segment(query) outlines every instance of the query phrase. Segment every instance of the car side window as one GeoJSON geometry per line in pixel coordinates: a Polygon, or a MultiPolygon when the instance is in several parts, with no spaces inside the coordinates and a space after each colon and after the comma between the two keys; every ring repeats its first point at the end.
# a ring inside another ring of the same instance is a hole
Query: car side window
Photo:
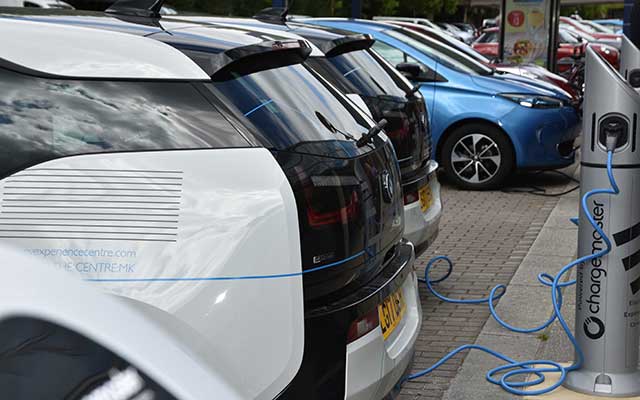
{"type": "Polygon", "coordinates": [[[0,178],[37,164],[54,159],[73,155],[135,151],[238,147],[247,147],[248,143],[226,119],[189,82],[145,82],[48,79],[24,75],[16,72],[0,69],[0,178]]]}
{"type": "Polygon", "coordinates": [[[376,41],[373,46],[373,50],[377,52],[381,56],[394,66],[398,64],[406,62],[406,54],[402,51],[385,43],[378,41],[376,41]]]}
{"type": "Polygon", "coordinates": [[[57,399],[80,400],[109,399],[132,400],[144,399],[155,400],[177,400],[173,395],[124,358],[81,334],[54,323],[31,317],[14,317],[0,321],[0,390],[3,398],[14,400],[34,400],[57,399]]]}
{"type": "Polygon", "coordinates": [[[396,66],[401,63],[413,63],[419,65],[421,69],[420,77],[422,82],[445,82],[448,80],[418,60],[398,49],[384,43],[377,42],[373,45],[373,49],[382,57],[393,65],[396,66]]]}

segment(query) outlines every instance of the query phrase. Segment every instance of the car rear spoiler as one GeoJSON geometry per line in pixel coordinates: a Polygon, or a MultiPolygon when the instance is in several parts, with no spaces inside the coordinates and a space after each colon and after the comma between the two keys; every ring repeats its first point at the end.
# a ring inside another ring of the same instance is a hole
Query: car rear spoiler
{"type": "Polygon", "coordinates": [[[328,41],[318,46],[327,57],[334,57],[349,52],[368,49],[374,44],[375,40],[370,34],[355,34],[328,41]]]}
{"type": "Polygon", "coordinates": [[[234,48],[218,54],[214,54],[210,55],[207,68],[204,70],[209,74],[213,80],[226,80],[238,75],[244,75],[269,69],[302,63],[308,58],[312,51],[311,45],[304,40],[277,40],[273,41],[267,41],[257,44],[234,48]]]}

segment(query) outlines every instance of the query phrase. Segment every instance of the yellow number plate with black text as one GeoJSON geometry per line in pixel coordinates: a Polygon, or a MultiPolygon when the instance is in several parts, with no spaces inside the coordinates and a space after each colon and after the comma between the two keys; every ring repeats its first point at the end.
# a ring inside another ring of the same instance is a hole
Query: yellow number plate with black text
{"type": "Polygon", "coordinates": [[[403,295],[402,289],[400,289],[384,299],[384,301],[378,307],[380,324],[385,341],[397,327],[402,319],[406,310],[406,304],[403,295]]]}
{"type": "Polygon", "coordinates": [[[419,198],[420,202],[421,210],[423,213],[427,211],[432,205],[434,200],[432,192],[430,186],[425,186],[419,190],[419,198]]]}

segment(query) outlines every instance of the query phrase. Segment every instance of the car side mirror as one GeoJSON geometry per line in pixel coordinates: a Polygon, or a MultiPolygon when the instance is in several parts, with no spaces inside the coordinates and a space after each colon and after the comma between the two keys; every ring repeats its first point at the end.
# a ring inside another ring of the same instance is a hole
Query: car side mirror
{"type": "Polygon", "coordinates": [[[422,71],[421,66],[415,63],[400,63],[396,65],[396,69],[404,75],[407,79],[412,80],[419,80],[422,71]]]}

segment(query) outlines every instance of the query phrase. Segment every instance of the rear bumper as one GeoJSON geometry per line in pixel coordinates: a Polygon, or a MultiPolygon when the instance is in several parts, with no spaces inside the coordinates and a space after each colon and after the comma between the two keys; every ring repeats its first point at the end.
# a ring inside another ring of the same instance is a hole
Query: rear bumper
{"type": "Polygon", "coordinates": [[[441,187],[437,178],[437,172],[438,164],[434,161],[429,161],[429,166],[427,175],[418,182],[416,189],[429,185],[433,198],[433,204],[424,212],[422,211],[420,201],[413,202],[404,206],[405,223],[404,234],[404,238],[414,244],[416,257],[421,255],[437,237],[439,230],[439,224],[442,213],[441,187]]]}
{"type": "Polygon", "coordinates": [[[397,245],[395,256],[387,262],[382,272],[358,291],[336,301],[311,310],[305,310],[305,341],[302,365],[296,376],[290,384],[277,399],[302,399],[309,400],[342,399],[381,399],[390,392],[401,377],[412,359],[414,346],[421,324],[422,315],[418,298],[417,279],[413,266],[414,258],[413,245],[403,241],[397,245]],[[403,319],[387,340],[383,340],[381,328],[377,328],[352,343],[347,343],[347,333],[351,322],[377,308],[385,298],[397,290],[402,290],[407,306],[403,319]]]}
{"type": "Polygon", "coordinates": [[[377,400],[385,398],[389,395],[405,373],[413,359],[415,345],[422,322],[422,313],[418,294],[416,273],[412,271],[405,281],[403,287],[404,294],[407,304],[407,311],[402,323],[385,342],[380,329],[376,329],[363,337],[347,346],[345,387],[346,393],[345,399],[352,400],[377,400]]]}

